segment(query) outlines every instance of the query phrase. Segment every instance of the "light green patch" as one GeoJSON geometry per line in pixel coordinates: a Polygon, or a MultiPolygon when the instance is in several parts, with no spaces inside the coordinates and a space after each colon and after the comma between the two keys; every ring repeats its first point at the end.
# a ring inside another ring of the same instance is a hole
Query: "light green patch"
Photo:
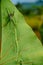
{"type": "Polygon", "coordinates": [[[1,58],[2,56],[0,63],[1,65],[43,65],[43,49],[40,41],[34,33],[30,27],[30,26],[27,25],[22,14],[18,11],[14,5],[8,0],[2,1],[4,0],[2,0],[1,5],[1,9],[2,13],[1,11],[2,17],[2,45],[1,50],[2,48],[1,54],[1,58]],[[14,11],[14,16],[11,16],[10,20],[7,18],[9,13],[10,14],[12,14],[14,11]],[[7,12],[8,10],[8,13],[7,12]],[[22,64],[21,63],[22,61],[22,64]]]}

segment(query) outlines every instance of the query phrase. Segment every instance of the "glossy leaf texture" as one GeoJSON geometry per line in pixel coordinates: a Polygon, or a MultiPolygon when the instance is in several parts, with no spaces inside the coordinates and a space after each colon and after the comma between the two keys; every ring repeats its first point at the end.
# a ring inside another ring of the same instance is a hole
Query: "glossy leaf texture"
{"type": "Polygon", "coordinates": [[[2,19],[1,17],[2,21],[2,37],[1,50],[1,56],[0,65],[43,65],[43,49],[40,41],[30,27],[31,26],[28,26],[24,19],[23,15],[16,9],[16,7],[8,0],[3,1],[5,0],[1,0],[1,13],[2,19]]]}

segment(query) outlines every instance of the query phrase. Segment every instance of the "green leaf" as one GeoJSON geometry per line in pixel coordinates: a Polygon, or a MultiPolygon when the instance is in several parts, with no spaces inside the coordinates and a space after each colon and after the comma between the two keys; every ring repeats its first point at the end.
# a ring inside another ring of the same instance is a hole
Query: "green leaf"
{"type": "Polygon", "coordinates": [[[1,2],[1,13],[2,19],[1,17],[2,21],[2,41],[1,45],[2,43],[1,48],[1,56],[0,65],[43,65],[43,49],[40,41],[34,33],[30,27],[30,26],[27,25],[22,14],[21,14],[11,2],[7,0],[3,1],[3,0],[1,2]]]}

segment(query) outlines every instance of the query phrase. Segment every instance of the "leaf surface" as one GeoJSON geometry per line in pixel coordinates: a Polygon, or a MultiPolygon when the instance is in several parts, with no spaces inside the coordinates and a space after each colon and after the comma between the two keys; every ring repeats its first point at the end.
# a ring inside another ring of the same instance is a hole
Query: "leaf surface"
{"type": "Polygon", "coordinates": [[[43,49],[40,41],[34,33],[30,27],[30,26],[27,25],[22,14],[18,11],[14,5],[8,0],[3,1],[3,0],[1,2],[1,9],[2,13],[1,11],[2,16],[1,20],[2,18],[2,40],[1,53],[1,57],[0,64],[3,65],[40,65],[41,64],[42,65],[43,63],[43,49]]]}

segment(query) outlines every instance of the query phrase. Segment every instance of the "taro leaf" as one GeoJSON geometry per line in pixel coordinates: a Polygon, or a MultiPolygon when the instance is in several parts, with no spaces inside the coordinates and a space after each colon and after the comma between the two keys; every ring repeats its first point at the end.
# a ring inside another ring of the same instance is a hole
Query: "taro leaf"
{"type": "Polygon", "coordinates": [[[2,25],[2,38],[1,43],[2,41],[1,46],[1,56],[0,65],[43,65],[43,49],[41,43],[34,33],[30,27],[30,26],[27,25],[22,14],[18,11],[14,5],[8,0],[1,0],[1,17],[2,21],[1,19],[2,25]]]}

